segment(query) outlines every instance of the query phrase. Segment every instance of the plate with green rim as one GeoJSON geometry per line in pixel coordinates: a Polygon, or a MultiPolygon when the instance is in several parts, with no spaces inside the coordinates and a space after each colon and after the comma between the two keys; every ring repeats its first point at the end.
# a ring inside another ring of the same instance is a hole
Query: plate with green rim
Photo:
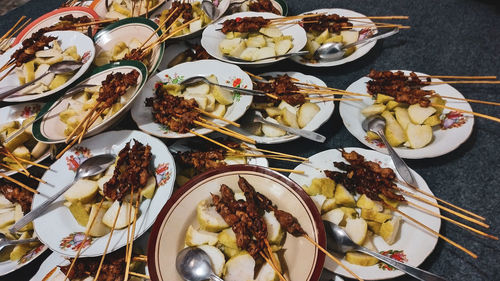
{"type": "MultiPolygon", "coordinates": [[[[112,51],[118,43],[122,42],[129,46],[131,42],[135,39],[142,43],[146,40],[149,40],[145,43],[153,43],[163,34],[161,30],[158,30],[158,25],[151,20],[140,17],[133,18],[127,18],[114,23],[101,30],[94,36],[94,40],[96,49],[96,56],[94,62],[95,65],[101,54],[106,51],[112,51]],[[157,29],[156,34],[150,38],[151,34],[157,29]]],[[[165,43],[162,43],[153,48],[150,61],[147,65],[150,74],[156,71],[163,57],[165,47],[165,43]]]]}
{"type": "MultiPolygon", "coordinates": [[[[106,118],[99,124],[90,128],[85,137],[93,136],[105,130],[122,117],[130,108],[133,102],[138,96],[138,94],[147,80],[148,76],[146,67],[143,63],[135,61],[120,61],[95,68],[91,73],[85,76],[72,85],[73,87],[82,84],[91,84],[100,85],[107,75],[116,72],[122,72],[127,73],[136,69],[139,73],[138,82],[136,87],[128,90],[129,92],[121,98],[127,96],[128,100],[124,101],[122,107],[115,113],[108,118],[106,118]]],[[[57,96],[43,107],[39,114],[44,114],[49,111],[44,117],[33,124],[33,136],[39,141],[46,143],[61,143],[65,141],[66,137],[64,131],[66,124],[59,119],[59,114],[66,109],[70,99],[67,97],[54,108],[56,102],[63,94],[57,96]]]]}

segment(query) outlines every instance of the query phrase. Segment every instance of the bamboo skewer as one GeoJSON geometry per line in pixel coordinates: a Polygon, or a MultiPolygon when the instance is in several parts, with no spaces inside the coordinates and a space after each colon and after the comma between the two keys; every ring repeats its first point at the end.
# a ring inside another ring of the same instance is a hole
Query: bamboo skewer
{"type": "Polygon", "coordinates": [[[440,214],[427,209],[419,205],[412,202],[407,201],[408,205],[412,206],[427,213],[431,215],[448,221],[458,226],[466,229],[482,236],[495,240],[499,240],[499,238],[495,236],[491,235],[459,222],[447,217],[440,214]]]}
{"type": "Polygon", "coordinates": [[[223,117],[218,116],[206,111],[201,109],[202,108],[196,108],[198,111],[207,116],[212,118],[221,120],[232,125],[236,127],[240,127],[240,124],[237,123],[233,121],[227,119],[223,117]]]}
{"type": "Polygon", "coordinates": [[[124,280],[128,280],[128,278],[130,267],[131,257],[132,253],[132,249],[134,241],[135,231],[136,227],[137,217],[139,210],[139,202],[141,199],[141,189],[140,187],[137,194],[137,198],[135,204],[135,210],[132,228],[131,238],[130,245],[128,249],[129,251],[126,265],[125,276],[124,280]]]}
{"type": "Polygon", "coordinates": [[[149,280],[150,280],[150,277],[147,275],[146,275],[139,273],[133,272],[129,272],[129,274],[134,276],[149,280]]]}
{"type": "Polygon", "coordinates": [[[472,257],[476,259],[477,255],[472,252],[464,247],[455,242],[441,234],[433,230],[427,226],[415,219],[403,212],[398,209],[391,206],[390,205],[383,202],[384,206],[385,206],[395,212],[397,212],[405,217],[428,231],[433,234],[437,236],[454,246],[463,251],[472,257]]]}
{"type": "Polygon", "coordinates": [[[305,172],[304,171],[288,169],[278,168],[270,167],[269,169],[279,172],[287,172],[297,174],[305,174],[305,172]]]}
{"type": "Polygon", "coordinates": [[[485,104],[492,105],[500,106],[500,102],[483,101],[474,99],[462,98],[447,96],[446,96],[438,95],[443,98],[457,100],[470,102],[475,103],[485,104]]]}
{"type": "MultiPolygon", "coordinates": [[[[1,78],[0,76],[0,81],[1,81],[11,73],[11,72],[16,68],[12,66],[14,66],[14,63],[8,65],[7,66],[5,69],[7,69],[8,67],[12,67],[10,70],[9,68],[9,72],[8,70],[1,78]]],[[[0,71],[0,72],[4,71],[3,67],[0,71]]]]}
{"type": "Polygon", "coordinates": [[[282,157],[275,155],[258,154],[246,153],[241,153],[237,152],[233,154],[229,154],[226,156],[243,157],[262,158],[268,158],[282,160],[286,161],[303,163],[305,161],[301,160],[291,159],[282,157]]]}
{"type": "Polygon", "coordinates": [[[238,139],[255,144],[255,140],[251,140],[251,141],[246,137],[240,134],[221,129],[220,127],[216,127],[211,125],[200,122],[201,121],[194,120],[194,123],[205,128],[213,130],[238,139]]]}
{"type": "Polygon", "coordinates": [[[281,281],[288,281],[282,275],[270,259],[265,255],[261,252],[259,252],[261,256],[272,268],[278,275],[281,281]]]}
{"type": "Polygon", "coordinates": [[[347,17],[350,19],[409,19],[409,17],[407,16],[371,16],[367,17],[347,17]]]}
{"type": "Polygon", "coordinates": [[[497,76],[461,76],[443,75],[420,75],[417,77],[424,78],[433,78],[454,79],[497,79],[497,76]]]}
{"type": "Polygon", "coordinates": [[[0,39],[0,41],[3,41],[0,44],[0,51],[5,51],[6,48],[9,47],[11,38],[14,36],[28,24],[31,20],[31,18],[30,18],[26,21],[6,38],[0,39]]]}
{"type": "Polygon", "coordinates": [[[101,103],[96,103],[96,105],[91,109],[89,111],[85,116],[73,130],[68,136],[65,141],[67,143],[77,132],[87,119],[91,117],[91,116],[98,107],[100,104],[101,103]]]}
{"type": "Polygon", "coordinates": [[[18,170],[12,169],[9,166],[2,163],[0,163],[0,167],[1,166],[7,169],[18,172],[28,177],[38,181],[42,183],[46,184],[47,182],[30,174],[31,173],[27,173],[22,170],[18,170]]]}
{"type": "Polygon", "coordinates": [[[464,113],[472,114],[472,115],[495,121],[500,123],[500,118],[495,117],[480,113],[472,112],[474,111],[469,111],[452,107],[451,107],[444,105],[433,103],[431,103],[432,106],[439,107],[456,111],[464,113]]]}
{"type": "Polygon", "coordinates": [[[449,206],[454,208],[479,219],[483,221],[487,219],[470,211],[464,209],[437,197],[427,192],[426,192],[415,186],[408,184],[405,182],[398,180],[397,179],[397,183],[416,191],[449,206]]]}
{"type": "Polygon", "coordinates": [[[5,39],[17,26],[18,25],[27,17],[23,15],[14,25],[14,26],[11,27],[0,39],[1,40],[5,39]]]}
{"type": "Polygon", "coordinates": [[[40,193],[36,190],[13,178],[12,178],[1,172],[0,173],[0,177],[5,178],[5,179],[10,181],[29,191],[36,194],[40,193]]]}
{"type": "Polygon", "coordinates": [[[11,153],[6,147],[2,147],[5,152],[5,153],[2,154],[6,155],[4,154],[6,153],[9,158],[10,158],[15,161],[18,166],[20,166],[20,167],[26,174],[30,174],[24,165],[21,164],[18,158],[11,153]]]}
{"type": "Polygon", "coordinates": [[[431,201],[416,195],[410,192],[404,190],[400,188],[396,188],[398,191],[417,200],[427,204],[431,206],[435,207],[459,217],[470,222],[486,228],[487,228],[491,227],[489,225],[483,222],[469,217],[450,209],[444,206],[442,206],[431,201]]]}
{"type": "Polygon", "coordinates": [[[140,49],[142,49],[147,42],[161,29],[174,13],[178,8],[176,7],[172,13],[163,21],[158,24],[158,28],[143,42],[139,48],[140,49]]]}
{"type": "Polygon", "coordinates": [[[114,232],[117,220],[119,216],[120,211],[122,206],[122,204],[120,204],[116,215],[114,219],[110,234],[105,247],[104,250],[103,254],[100,261],[94,280],[99,280],[98,278],[100,274],[105,257],[107,253],[108,248],[114,232]]]}
{"type": "Polygon", "coordinates": [[[350,269],[346,266],[339,260],[335,257],[332,255],[322,247],[319,244],[306,234],[302,236],[320,250],[332,260],[344,269],[355,278],[361,281],[364,281],[350,269]]]}
{"type": "MultiPolygon", "coordinates": [[[[130,236],[130,227],[131,223],[130,219],[132,216],[132,204],[129,204],[128,209],[128,215],[129,221],[127,227],[127,241],[125,253],[125,258],[127,261],[127,255],[129,250],[130,236]]],[[[130,198],[133,198],[134,194],[134,186],[132,186],[130,196],[130,198]]]]}
{"type": "Polygon", "coordinates": [[[117,18],[112,18],[114,19],[107,19],[98,21],[94,21],[85,23],[81,23],[72,25],[74,27],[84,27],[88,26],[101,24],[114,22],[118,20],[117,18]]]}
{"type": "Polygon", "coordinates": [[[492,81],[474,80],[463,80],[458,81],[444,81],[426,82],[426,84],[430,85],[449,84],[500,84],[500,81],[492,81]]]}
{"type": "Polygon", "coordinates": [[[271,150],[262,149],[254,147],[251,147],[245,144],[242,144],[243,148],[247,149],[248,150],[260,151],[261,152],[272,153],[274,154],[297,159],[305,161],[303,162],[308,162],[309,160],[308,158],[302,157],[284,153],[271,151],[271,150]]]}
{"type": "Polygon", "coordinates": [[[198,133],[192,130],[190,130],[190,134],[191,133],[197,136],[207,140],[208,141],[213,143],[226,149],[231,152],[236,152],[235,150],[223,144],[212,139],[208,137],[198,133]]]}
{"type": "Polygon", "coordinates": [[[19,161],[22,162],[35,166],[48,170],[50,169],[50,167],[34,162],[31,161],[26,159],[18,158],[19,161]]]}
{"type": "Polygon", "coordinates": [[[337,98],[313,97],[307,97],[304,99],[309,100],[326,101],[360,101],[363,99],[355,98],[337,98]]]}

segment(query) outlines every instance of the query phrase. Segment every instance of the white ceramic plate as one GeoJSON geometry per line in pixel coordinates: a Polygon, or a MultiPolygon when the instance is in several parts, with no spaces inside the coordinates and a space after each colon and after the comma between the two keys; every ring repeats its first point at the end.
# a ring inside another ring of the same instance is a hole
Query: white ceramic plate
{"type": "MultiPolygon", "coordinates": [[[[133,70],[137,70],[139,75],[136,87],[128,90],[130,97],[126,104],[116,113],[101,123],[93,127],[86,133],[86,137],[100,133],[111,126],[121,118],[130,108],[137,97],[139,92],[144,85],[147,78],[147,70],[143,63],[135,61],[121,61],[109,64],[94,69],[87,79],[83,80],[78,84],[88,84],[101,85],[101,82],[106,79],[107,74],[119,72],[128,73],[133,70]]],[[[65,141],[66,137],[64,131],[66,124],[61,121],[59,117],[59,113],[65,110],[69,103],[69,97],[65,98],[60,104],[53,108],[58,96],[42,108],[41,113],[50,110],[42,119],[34,123],[33,128],[33,135],[38,140],[47,143],[61,143],[65,141]]]]}
{"type": "MultiPolygon", "coordinates": [[[[315,102],[320,108],[320,110],[308,124],[302,129],[310,131],[315,131],[329,119],[333,113],[335,105],[333,101],[324,101],[320,102],[315,102]]],[[[274,144],[288,142],[299,138],[300,136],[289,134],[280,137],[276,137],[258,136],[250,134],[242,129],[231,126],[231,129],[235,130],[241,133],[254,139],[257,143],[270,144],[274,144]]],[[[293,78],[297,78],[300,82],[313,84],[321,86],[327,86],[324,82],[318,78],[310,75],[306,75],[298,72],[270,72],[268,73],[258,74],[261,76],[273,76],[282,75],[286,74],[293,78]]]]}
{"type": "MultiPolygon", "coordinates": [[[[35,195],[33,201],[33,207],[38,206],[59,189],[73,181],[74,171],[84,160],[92,156],[107,153],[117,154],[124,146],[128,142],[134,139],[151,146],[155,174],[158,185],[155,195],[152,199],[144,199],[140,207],[140,215],[137,219],[135,238],[143,234],[154,222],[161,209],[172,193],[176,174],[174,160],[164,143],[157,139],[141,132],[124,130],[107,132],[83,141],[80,145],[73,147],[51,166],[51,170],[47,171],[42,178],[50,184],[56,185],[41,184],[38,189],[41,193],[35,195]]],[[[65,256],[74,257],[77,251],[75,248],[82,242],[85,228],[79,225],[73,217],[67,207],[63,205],[65,199],[61,197],[54,202],[46,213],[34,220],[34,227],[38,237],[53,251],[65,256]]],[[[90,244],[81,251],[81,257],[101,256],[110,235],[109,234],[93,239],[90,244]]],[[[108,253],[114,251],[126,245],[127,228],[115,230],[109,245],[108,253]]]]}
{"type": "MultiPolygon", "coordinates": [[[[392,250],[403,250],[406,255],[408,261],[406,263],[412,266],[418,266],[431,254],[437,243],[438,238],[407,219],[403,217],[399,238],[393,245],[388,246],[380,236],[374,236],[374,243],[379,251],[392,250]]],[[[297,166],[294,170],[300,170],[305,172],[304,176],[291,173],[289,177],[300,185],[310,185],[313,178],[326,177],[322,170],[331,170],[340,171],[334,167],[333,162],[346,162],[339,151],[334,149],[321,152],[309,157],[310,163],[297,166]]],[[[392,271],[380,269],[378,265],[370,266],[361,266],[350,264],[344,259],[341,261],[362,278],[369,280],[377,280],[393,278],[403,275],[404,273],[396,270],[392,271]]],[[[441,220],[409,206],[401,205],[398,209],[421,222],[435,231],[439,232],[441,220]]],[[[365,157],[366,160],[378,162],[384,167],[395,168],[390,157],[375,151],[358,148],[344,148],[348,152],[354,150],[365,157]]],[[[325,263],[325,268],[338,274],[345,276],[350,277],[349,273],[328,259],[325,263]]],[[[422,177],[412,170],[412,173],[416,180],[418,187],[427,192],[432,193],[422,177]]],[[[440,212],[438,208],[424,204],[412,198],[407,197],[408,201],[422,206],[436,213],[440,212]]],[[[435,199],[427,199],[437,204],[435,199]]]]}
{"type": "MultiPolygon", "coordinates": [[[[313,202],[297,184],[278,173],[262,167],[249,165],[233,165],[208,171],[194,178],[188,182],[175,193],[162,210],[152,229],[148,247],[148,265],[152,281],[182,281],[175,268],[175,259],[178,252],[184,247],[186,230],[190,224],[197,228],[196,209],[198,202],[210,199],[210,193],[218,194],[221,184],[225,184],[236,192],[240,191],[237,183],[240,176],[244,177],[254,188],[274,202],[280,209],[290,212],[295,216],[307,234],[319,244],[325,246],[325,234],[323,225],[313,202]]],[[[324,254],[304,238],[287,235],[284,245],[284,262],[287,268],[285,275],[288,280],[317,281],[324,263],[324,254]]]]}
{"type": "MultiPolygon", "coordinates": [[[[63,50],[71,46],[77,46],[77,52],[82,59],[82,66],[68,81],[56,89],[44,92],[40,94],[14,94],[4,99],[3,101],[10,102],[18,102],[34,100],[51,95],[67,87],[85,73],[94,59],[95,53],[94,43],[90,38],[80,32],[72,31],[55,31],[46,33],[46,35],[56,36],[63,50]]],[[[13,88],[20,86],[20,83],[15,70],[0,82],[0,91],[3,92],[13,88]]],[[[9,61],[12,54],[18,49],[22,47],[22,43],[19,43],[0,56],[0,65],[3,65],[9,61]]],[[[0,76],[4,75],[9,70],[6,70],[0,73],[0,76]]]]}
{"type": "MultiPolygon", "coordinates": [[[[180,64],[159,73],[149,79],[139,96],[137,101],[133,106],[131,111],[132,117],[140,129],[147,133],[158,137],[167,138],[182,138],[196,136],[190,133],[181,134],[168,130],[162,125],[154,122],[150,107],[145,107],[144,102],[146,98],[154,96],[154,87],[157,82],[167,82],[177,84],[190,77],[197,76],[208,76],[212,74],[217,76],[219,83],[233,86],[237,83],[241,88],[252,89],[252,83],[249,76],[237,66],[213,60],[203,60],[201,61],[191,62],[180,64]]],[[[251,104],[252,100],[252,96],[246,95],[235,95],[234,103],[228,107],[224,118],[234,121],[241,117],[251,104]]],[[[200,134],[207,134],[213,130],[202,128],[194,128],[193,130],[200,134]]],[[[226,125],[226,123],[219,120],[214,120],[215,124],[226,125]]]]}
{"type": "MultiPolygon", "coordinates": [[[[57,9],[39,17],[39,18],[32,22],[19,33],[14,42],[14,44],[21,42],[25,39],[30,37],[33,33],[45,27],[49,27],[59,22],[60,22],[59,18],[67,15],[72,15],[75,17],[79,17],[86,16],[94,21],[99,19],[99,17],[92,9],[85,7],[65,7],[63,8],[57,9]]],[[[93,31],[93,35],[98,30],[94,28],[93,31]]]]}
{"type": "MultiPolygon", "coordinates": [[[[136,39],[143,43],[149,38],[149,39],[146,43],[151,43],[158,39],[162,34],[161,30],[157,32],[150,38],[151,34],[159,27],[155,23],[147,19],[139,17],[134,17],[121,20],[110,25],[99,31],[94,38],[96,49],[96,56],[105,51],[111,51],[118,42],[124,42],[128,45],[133,39],[136,39]]],[[[158,67],[163,56],[165,44],[161,43],[153,48],[148,67],[149,74],[154,73],[158,67]]]]}
{"type": "MultiPolygon", "coordinates": [[[[14,104],[0,108],[0,125],[13,121],[17,121],[21,124],[26,119],[38,113],[42,107],[43,103],[32,102],[30,103],[14,104]]],[[[47,152],[43,154],[40,158],[34,160],[35,163],[39,163],[45,159],[51,154],[47,149],[47,152]]],[[[4,168],[0,166],[0,172],[4,173],[7,175],[11,175],[17,173],[16,171],[11,171],[5,172],[4,168]]],[[[31,167],[32,165],[26,166],[31,167]]]]}
{"type": "MultiPolygon", "coordinates": [[[[340,60],[328,62],[321,62],[313,63],[303,59],[302,57],[297,56],[290,58],[298,63],[309,66],[314,67],[327,67],[341,65],[358,59],[363,56],[371,50],[375,45],[376,41],[370,43],[358,45],[354,53],[340,60]]],[[[330,8],[328,9],[319,9],[304,13],[303,14],[317,13],[336,14],[346,17],[367,17],[364,15],[350,10],[337,8],[330,8]]],[[[374,24],[370,19],[356,19],[356,21],[352,24],[356,26],[368,24],[374,24]]],[[[361,30],[361,28],[354,28],[354,30],[361,30]]],[[[374,28],[373,34],[377,32],[374,28]]]]}
{"type": "MultiPolygon", "coordinates": [[[[267,65],[286,59],[286,58],[269,59],[255,62],[238,62],[226,59],[220,50],[219,45],[222,40],[225,39],[225,34],[216,30],[222,27],[222,23],[226,20],[230,19],[234,19],[238,17],[248,17],[261,16],[264,18],[280,18],[282,17],[271,13],[242,12],[227,16],[219,20],[217,23],[209,25],[203,32],[201,42],[204,49],[213,57],[225,62],[247,66],[262,66],[267,65]]],[[[292,36],[293,40],[293,48],[287,52],[290,53],[297,52],[303,49],[307,41],[306,32],[301,26],[297,24],[289,25],[280,26],[279,28],[282,32],[284,36],[292,36]]]]}
{"type": "MultiPolygon", "coordinates": [[[[160,22],[160,17],[163,11],[171,8],[173,1],[181,1],[179,0],[169,0],[164,3],[160,8],[156,10],[151,14],[149,18],[157,24],[161,23],[160,22]]],[[[168,41],[182,41],[188,39],[192,39],[200,36],[203,31],[207,26],[211,24],[210,22],[209,24],[205,26],[201,29],[192,33],[187,34],[183,35],[174,36],[168,41]]],[[[211,2],[218,2],[217,9],[219,12],[219,18],[214,19],[216,23],[220,17],[225,13],[228,8],[230,4],[230,0],[219,0],[211,2]]],[[[186,1],[192,3],[198,2],[202,2],[201,0],[197,1],[197,0],[186,1]]]]}
{"type": "MultiPolygon", "coordinates": [[[[93,9],[101,18],[106,18],[106,14],[108,11],[106,7],[106,1],[104,0],[93,0],[91,4],[90,3],[89,8],[93,9]]],[[[164,4],[165,0],[158,0],[158,3],[148,11],[151,13],[153,13],[152,12],[163,4],[164,4]]],[[[137,13],[135,10],[134,15],[134,17],[137,17],[137,13]]],[[[110,5],[112,5],[111,4],[113,0],[108,0],[110,5]]],[[[143,16],[146,14],[144,13],[138,16],[143,16]]]]}
{"type": "MultiPolygon", "coordinates": [[[[446,129],[433,129],[433,141],[423,148],[415,149],[403,147],[397,147],[393,149],[403,158],[414,159],[430,158],[440,156],[450,152],[457,148],[468,139],[472,131],[474,120],[473,115],[464,114],[461,121],[460,117],[450,116],[447,122],[459,122],[464,121],[465,123],[458,127],[446,129]]],[[[365,139],[366,133],[361,126],[362,122],[365,118],[361,113],[362,109],[370,105],[374,102],[370,97],[361,97],[363,101],[341,101],[339,110],[345,126],[351,134],[364,144],[369,147],[380,152],[387,153],[385,146],[379,141],[369,141],[365,139]]],[[[427,90],[433,90],[437,93],[442,95],[460,98],[464,98],[464,96],[454,88],[447,84],[442,84],[424,87],[427,90]]],[[[346,90],[350,92],[366,94],[367,92],[366,82],[371,79],[367,77],[362,77],[350,85],[346,90]]],[[[471,111],[473,110],[467,102],[455,100],[447,99],[446,105],[456,108],[471,111]]],[[[451,111],[445,108],[442,114],[446,114],[451,111]]],[[[416,72],[417,75],[427,75],[425,74],[416,72]]],[[[438,79],[432,79],[432,81],[442,81],[438,79]]],[[[407,75],[411,71],[404,71],[407,75]]],[[[344,97],[349,98],[346,94],[344,97]]],[[[354,98],[361,98],[357,96],[354,98]]]]}
{"type": "Polygon", "coordinates": [[[27,265],[38,257],[45,252],[48,248],[48,247],[42,244],[31,250],[20,259],[22,260],[16,261],[8,261],[0,262],[0,276],[2,276],[6,275],[23,267],[27,265]]]}

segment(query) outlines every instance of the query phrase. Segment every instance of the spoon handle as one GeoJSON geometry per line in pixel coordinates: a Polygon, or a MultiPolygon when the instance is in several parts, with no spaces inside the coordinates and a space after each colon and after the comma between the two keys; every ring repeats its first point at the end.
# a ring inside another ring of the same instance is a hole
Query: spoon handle
{"type": "Polygon", "coordinates": [[[363,39],[346,45],[341,48],[343,49],[347,49],[354,46],[365,43],[368,43],[373,41],[391,36],[399,32],[399,28],[394,28],[394,29],[385,33],[375,36],[363,39]]]}
{"type": "Polygon", "coordinates": [[[258,59],[250,61],[251,62],[261,61],[264,60],[276,58],[290,57],[295,56],[300,56],[304,55],[309,54],[309,51],[300,51],[298,52],[288,53],[280,55],[272,56],[258,59]]]}
{"type": "Polygon", "coordinates": [[[447,281],[447,279],[434,274],[406,264],[400,262],[396,260],[370,250],[364,247],[360,246],[357,250],[360,252],[373,256],[387,264],[396,268],[420,280],[429,281],[447,281]]]}
{"type": "Polygon", "coordinates": [[[378,130],[376,133],[378,134],[385,145],[394,164],[398,173],[406,183],[411,184],[409,185],[417,186],[416,180],[414,178],[408,166],[407,165],[396,152],[393,148],[388,142],[383,131],[384,130],[378,130]]]}
{"type": "Polygon", "coordinates": [[[38,238],[32,238],[28,239],[16,240],[11,240],[5,241],[3,245],[7,246],[10,245],[15,245],[28,243],[35,242],[39,241],[38,238]]]}
{"type": "Polygon", "coordinates": [[[74,181],[73,182],[69,184],[60,190],[55,194],[49,198],[47,200],[37,207],[33,209],[28,213],[25,215],[10,228],[9,229],[10,233],[15,233],[17,232],[23,227],[44,213],[47,208],[58,198],[64,193],[73,185],[74,181]]]}
{"type": "Polygon", "coordinates": [[[215,281],[224,281],[223,279],[213,273],[210,275],[210,280],[215,281]]]}
{"type": "Polygon", "coordinates": [[[265,93],[253,90],[238,88],[225,85],[218,84],[214,83],[211,83],[212,85],[219,86],[219,87],[235,91],[245,94],[256,96],[266,96],[266,94],[265,93]]]}
{"type": "Polygon", "coordinates": [[[46,76],[50,73],[52,72],[48,71],[36,79],[35,79],[30,82],[24,84],[20,86],[14,88],[5,92],[0,94],[0,100],[2,100],[7,97],[14,94],[19,91],[31,85],[32,85],[46,76]]]}

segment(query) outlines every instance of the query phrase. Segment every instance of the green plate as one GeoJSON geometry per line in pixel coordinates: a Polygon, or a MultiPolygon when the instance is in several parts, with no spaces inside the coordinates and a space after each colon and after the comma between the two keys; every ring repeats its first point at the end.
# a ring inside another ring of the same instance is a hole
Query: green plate
{"type": "MultiPolygon", "coordinates": [[[[130,99],[126,102],[120,110],[110,117],[87,132],[86,137],[92,136],[101,132],[108,128],[129,110],[133,102],[138,95],[148,78],[148,73],[146,67],[143,63],[136,61],[119,61],[98,67],[78,80],[69,87],[69,90],[80,84],[100,84],[108,74],[119,71],[128,72],[134,69],[140,73],[138,85],[130,95],[130,99]]],[[[68,104],[67,98],[63,99],[61,103],[54,108],[52,107],[57,101],[67,91],[64,91],[46,104],[40,111],[38,115],[43,114],[50,110],[45,116],[33,124],[33,136],[39,141],[46,143],[61,143],[65,141],[64,130],[66,124],[61,121],[58,116],[61,111],[65,110],[68,104]]]]}
{"type": "Polygon", "coordinates": [[[283,12],[283,16],[287,16],[288,14],[288,6],[286,2],[287,1],[281,0],[273,0],[276,2],[281,6],[283,12]]]}

